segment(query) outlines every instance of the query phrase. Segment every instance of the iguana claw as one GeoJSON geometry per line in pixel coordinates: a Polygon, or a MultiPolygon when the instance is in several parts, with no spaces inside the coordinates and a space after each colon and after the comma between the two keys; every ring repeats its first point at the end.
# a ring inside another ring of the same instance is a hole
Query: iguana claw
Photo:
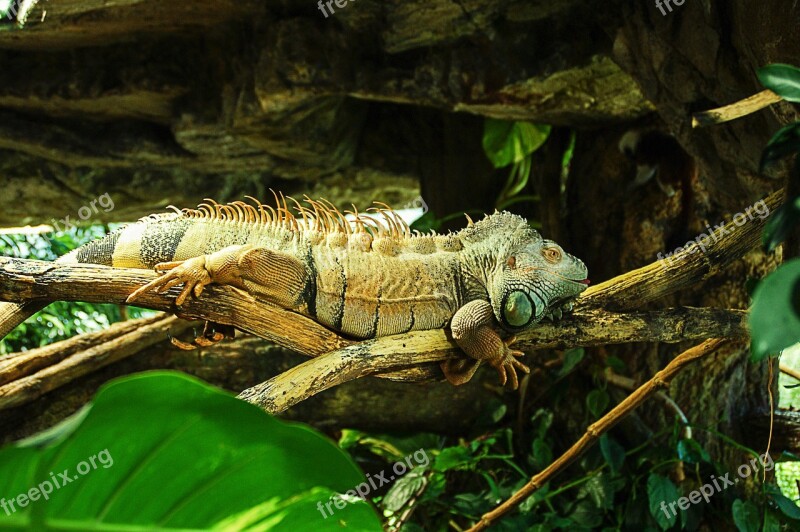
{"type": "Polygon", "coordinates": [[[510,345],[516,342],[517,338],[513,336],[504,340],[505,354],[503,360],[497,363],[490,363],[498,373],[501,386],[505,386],[510,375],[511,388],[515,390],[518,388],[519,382],[516,370],[518,369],[529,375],[530,368],[515,358],[524,355],[522,351],[510,349],[510,345]]]}
{"type": "Polygon", "coordinates": [[[152,291],[159,293],[163,293],[176,286],[183,284],[183,289],[174,302],[180,307],[191,293],[197,298],[202,294],[204,287],[213,281],[205,267],[205,256],[200,256],[184,261],[179,261],[160,263],[154,267],[157,272],[166,272],[160,277],[139,288],[128,296],[125,303],[130,303],[147,292],[152,291]]]}

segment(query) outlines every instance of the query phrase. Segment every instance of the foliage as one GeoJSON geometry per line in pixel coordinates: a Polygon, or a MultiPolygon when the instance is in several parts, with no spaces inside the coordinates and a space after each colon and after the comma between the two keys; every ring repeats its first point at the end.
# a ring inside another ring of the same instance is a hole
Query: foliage
{"type": "MultiPolygon", "coordinates": [[[[758,284],[753,293],[753,303],[750,315],[751,343],[752,359],[757,362],[772,354],[777,354],[784,349],[800,341],[800,260],[795,259],[782,265],[758,284]]],[[[795,154],[800,153],[800,121],[780,129],[768,143],[762,154],[761,165],[762,169],[791,154],[795,158],[790,179],[800,180],[800,158],[795,154]]],[[[765,227],[763,242],[766,249],[771,252],[793,231],[800,219],[800,196],[786,199],[785,204],[775,211],[765,227]]],[[[759,70],[758,75],[764,85],[789,101],[800,102],[800,69],[789,65],[773,64],[759,70]]]]}
{"type": "Polygon", "coordinates": [[[0,450],[0,491],[5,497],[29,493],[33,487],[40,491],[15,512],[0,512],[0,527],[11,526],[26,530],[39,530],[54,526],[60,529],[163,530],[181,528],[227,530],[380,530],[380,521],[369,506],[358,498],[324,519],[317,503],[326,503],[335,492],[345,493],[364,480],[360,471],[336,445],[305,426],[280,422],[254,406],[187,376],[169,372],[153,372],[116,380],[101,389],[91,404],[69,419],[45,433],[0,450]],[[62,487],[48,490],[43,482],[64,481],[62,487]],[[50,490],[47,501],[40,494],[50,490]]]}
{"type": "MultiPolygon", "coordinates": [[[[0,343],[0,355],[48,344],[79,334],[101,330],[122,319],[120,307],[112,304],[92,304],[81,302],[59,302],[52,303],[12,331],[0,343]]],[[[105,235],[107,230],[102,226],[92,226],[85,228],[76,228],[54,235],[0,235],[0,255],[21,258],[51,261],[85,243],[105,235]]],[[[127,307],[128,318],[135,318],[154,314],[153,312],[135,307],[127,307]]]]}
{"type": "MultiPolygon", "coordinates": [[[[707,505],[704,500],[670,516],[664,513],[660,503],[672,503],[704,484],[727,473],[696,440],[684,437],[684,427],[678,423],[629,448],[617,433],[603,434],[598,444],[574,464],[567,473],[555,478],[521,504],[518,511],[504,517],[491,530],[684,530],[695,530],[701,522],[745,530],[767,529],[792,520],[792,502],[778,491],[766,486],[754,499],[740,500],[735,488],[716,493],[707,505]],[[684,474],[688,479],[679,488],[673,477],[684,474]]],[[[417,468],[375,499],[383,511],[389,530],[418,531],[442,531],[466,528],[525,484],[535,474],[550,464],[570,444],[559,437],[563,427],[558,426],[554,413],[568,401],[575,401],[561,369],[552,368],[550,378],[553,388],[544,392],[549,399],[547,408],[541,408],[526,417],[526,423],[478,428],[471,439],[459,441],[426,433],[404,438],[346,430],[339,443],[352,453],[358,462],[373,470],[385,469],[415,449],[424,447],[431,460],[427,466],[417,468]]],[[[598,387],[587,394],[585,418],[575,421],[588,426],[609,408],[611,399],[607,390],[598,387]]],[[[757,453],[725,438],[743,452],[743,464],[757,453]]],[[[570,368],[575,368],[582,358],[582,350],[575,350],[569,357],[570,368]]],[[[605,369],[589,361],[591,373],[600,373],[605,369]]],[[[486,412],[482,419],[497,419],[496,412],[486,412]]],[[[714,431],[697,426],[694,431],[714,431]]]]}
{"type": "Polygon", "coordinates": [[[496,168],[503,168],[510,165],[511,169],[505,185],[496,202],[496,209],[501,210],[512,204],[521,201],[538,201],[540,197],[532,195],[520,195],[526,186],[530,178],[532,163],[532,154],[542,146],[549,136],[551,128],[549,125],[539,125],[522,121],[509,121],[487,118],[484,125],[483,147],[488,158],[496,168]]]}
{"type": "MultiPolygon", "coordinates": [[[[525,202],[539,202],[540,196],[533,194],[521,194],[528,184],[532,167],[532,154],[540,148],[549,137],[551,126],[519,121],[509,121],[487,118],[484,123],[484,132],[482,142],[485,154],[495,168],[510,167],[509,174],[502,190],[495,201],[495,209],[504,210],[516,203],[525,202]]],[[[439,219],[432,211],[426,213],[411,225],[411,228],[423,232],[440,229],[443,224],[453,219],[462,218],[464,214],[483,215],[481,210],[470,210],[447,215],[439,219]]],[[[570,163],[574,146],[574,132],[564,154],[562,163],[565,173],[570,163]]],[[[540,228],[542,224],[530,219],[529,224],[535,228],[540,228]]]]}

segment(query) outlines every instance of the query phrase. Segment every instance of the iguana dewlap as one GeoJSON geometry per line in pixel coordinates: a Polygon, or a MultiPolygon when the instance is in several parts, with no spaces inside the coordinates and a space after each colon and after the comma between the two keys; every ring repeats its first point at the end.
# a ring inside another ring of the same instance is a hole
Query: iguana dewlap
{"type": "Polygon", "coordinates": [[[145,291],[162,292],[174,286],[184,285],[175,303],[181,305],[191,294],[198,298],[209,283],[232,285],[262,299],[305,315],[337,331],[361,339],[450,326],[454,339],[470,358],[441,364],[447,379],[454,384],[467,383],[481,362],[487,362],[498,371],[502,385],[509,379],[515,389],[518,382],[516,370],[530,370],[514,357],[524,354],[509,347],[513,339],[502,340],[494,328],[497,323],[510,334],[532,326],[547,315],[558,317],[587,286],[587,269],[582,261],[563,251],[555,242],[545,240],[519,216],[497,212],[457,232],[442,236],[414,233],[389,207],[377,209],[384,219],[383,224],[359,214],[350,222],[330,204],[308,200],[305,207],[294,201],[297,215],[292,215],[284,199],[276,208],[242,202],[220,205],[210,201],[195,208],[149,216],[71,252],[58,262],[94,263],[117,267],[152,268],[166,273],[130,295],[129,302],[145,291]]]}

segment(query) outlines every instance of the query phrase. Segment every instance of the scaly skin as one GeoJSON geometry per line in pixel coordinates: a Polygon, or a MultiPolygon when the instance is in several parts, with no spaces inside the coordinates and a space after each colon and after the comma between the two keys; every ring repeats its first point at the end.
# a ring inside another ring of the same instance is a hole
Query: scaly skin
{"type": "Polygon", "coordinates": [[[509,347],[514,338],[502,340],[494,328],[496,324],[511,333],[530,327],[546,316],[559,315],[588,284],[586,266],[554,243],[543,239],[518,216],[498,212],[456,233],[445,235],[416,235],[389,209],[378,209],[386,221],[382,225],[359,215],[354,229],[335,208],[308,200],[309,208],[296,205],[302,220],[291,215],[285,201],[276,209],[237,202],[229,205],[203,204],[198,211],[185,209],[174,214],[152,215],[61,257],[60,262],[97,263],[120,267],[153,268],[165,274],[130,294],[129,303],[146,291],[163,292],[174,286],[184,286],[175,303],[181,306],[189,296],[199,297],[209,283],[226,284],[245,290],[256,297],[303,314],[335,330],[356,338],[370,338],[419,330],[450,327],[454,339],[470,358],[441,364],[446,378],[455,385],[467,382],[483,361],[496,368],[502,384],[518,385],[517,369],[528,373],[529,369],[514,357],[524,354],[509,347]]]}

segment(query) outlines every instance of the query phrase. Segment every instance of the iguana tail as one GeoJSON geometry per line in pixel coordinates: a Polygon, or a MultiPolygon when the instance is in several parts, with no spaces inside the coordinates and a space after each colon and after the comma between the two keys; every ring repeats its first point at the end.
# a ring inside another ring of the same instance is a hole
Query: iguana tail
{"type": "MultiPolygon", "coordinates": [[[[117,234],[112,234],[98,240],[90,242],[55,260],[55,262],[70,263],[81,262],[105,265],[111,265],[110,248],[112,252],[116,242],[117,234]]],[[[14,303],[0,302],[0,340],[28,318],[47,306],[49,302],[30,301],[22,304],[14,303]]]]}

